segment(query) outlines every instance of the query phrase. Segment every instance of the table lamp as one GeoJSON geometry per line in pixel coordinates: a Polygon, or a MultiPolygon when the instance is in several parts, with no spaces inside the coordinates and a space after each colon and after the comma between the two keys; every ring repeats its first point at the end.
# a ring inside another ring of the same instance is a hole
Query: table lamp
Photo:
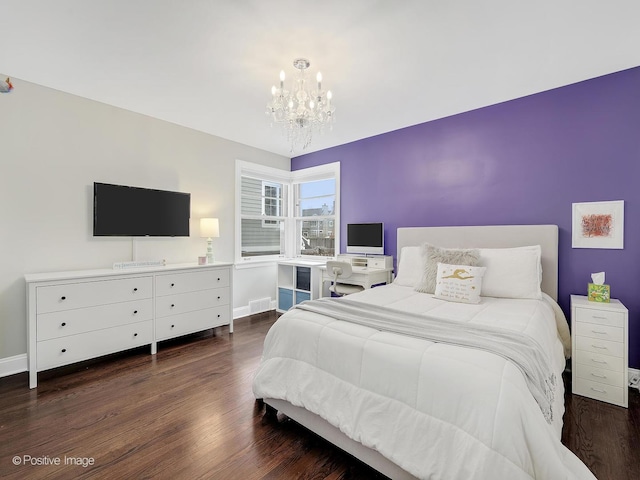
{"type": "Polygon", "coordinates": [[[212,264],[214,260],[212,245],[212,237],[219,237],[219,218],[200,218],[200,238],[207,238],[207,264],[212,264]]]}

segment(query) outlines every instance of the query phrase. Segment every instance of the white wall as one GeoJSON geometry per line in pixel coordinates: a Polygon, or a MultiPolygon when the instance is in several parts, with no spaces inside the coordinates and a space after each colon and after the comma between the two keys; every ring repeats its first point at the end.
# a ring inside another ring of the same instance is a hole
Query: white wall
{"type": "MultiPolygon", "coordinates": [[[[290,170],[290,159],[142,115],[12,78],[15,88],[11,93],[0,96],[0,360],[26,353],[25,273],[94,268],[110,268],[114,262],[132,260],[132,238],[92,237],[92,189],[94,181],[187,192],[191,193],[191,237],[185,238],[135,239],[138,260],[164,258],[170,263],[196,261],[197,256],[205,253],[207,240],[199,238],[198,218],[208,216],[219,217],[221,237],[213,240],[216,260],[234,261],[235,160],[240,159],[286,170],[290,170]]],[[[275,268],[234,270],[234,307],[245,307],[250,300],[270,296],[275,299],[275,268]]]]}

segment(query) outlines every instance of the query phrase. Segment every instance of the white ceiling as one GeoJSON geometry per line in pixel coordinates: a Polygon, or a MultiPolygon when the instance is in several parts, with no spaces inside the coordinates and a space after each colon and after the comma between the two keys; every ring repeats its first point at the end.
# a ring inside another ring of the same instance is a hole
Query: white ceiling
{"type": "Polygon", "coordinates": [[[286,156],[314,151],[640,65],[640,2],[636,0],[395,0],[237,1],[171,0],[0,0],[0,73],[134,111],[286,156]],[[325,86],[332,90],[337,119],[333,131],[315,139],[308,150],[291,154],[287,142],[277,128],[271,128],[264,109],[282,68],[292,77],[292,61],[299,56],[311,60],[311,73],[322,70],[325,86]]]}

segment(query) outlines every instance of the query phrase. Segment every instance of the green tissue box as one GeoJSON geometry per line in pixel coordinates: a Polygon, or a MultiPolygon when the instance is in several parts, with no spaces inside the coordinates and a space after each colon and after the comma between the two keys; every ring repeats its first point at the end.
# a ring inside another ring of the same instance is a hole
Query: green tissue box
{"type": "Polygon", "coordinates": [[[590,283],[588,285],[588,300],[590,301],[602,303],[610,303],[610,286],[605,284],[601,285],[590,283]]]}

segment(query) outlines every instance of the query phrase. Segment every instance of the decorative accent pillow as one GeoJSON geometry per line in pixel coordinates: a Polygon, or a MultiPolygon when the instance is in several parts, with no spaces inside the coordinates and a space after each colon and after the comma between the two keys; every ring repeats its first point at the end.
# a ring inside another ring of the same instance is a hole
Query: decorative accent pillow
{"type": "Polygon", "coordinates": [[[403,286],[415,287],[421,279],[422,273],[422,260],[420,248],[419,246],[406,246],[401,249],[399,262],[398,263],[398,273],[392,283],[403,286]]]}
{"type": "Polygon", "coordinates": [[[480,303],[483,276],[487,268],[463,265],[454,265],[439,263],[437,265],[437,274],[435,292],[435,297],[441,299],[449,301],[475,304],[480,303]]]}
{"type": "Polygon", "coordinates": [[[434,293],[436,284],[437,264],[442,263],[456,265],[460,265],[477,266],[479,259],[479,249],[465,249],[443,248],[426,243],[421,246],[422,262],[423,271],[420,281],[415,287],[416,291],[427,293],[434,293]]]}
{"type": "Polygon", "coordinates": [[[489,249],[480,249],[480,260],[478,265],[488,268],[483,280],[483,296],[524,299],[541,299],[542,295],[540,286],[542,278],[541,255],[541,249],[540,245],[522,247],[489,249]]]}

